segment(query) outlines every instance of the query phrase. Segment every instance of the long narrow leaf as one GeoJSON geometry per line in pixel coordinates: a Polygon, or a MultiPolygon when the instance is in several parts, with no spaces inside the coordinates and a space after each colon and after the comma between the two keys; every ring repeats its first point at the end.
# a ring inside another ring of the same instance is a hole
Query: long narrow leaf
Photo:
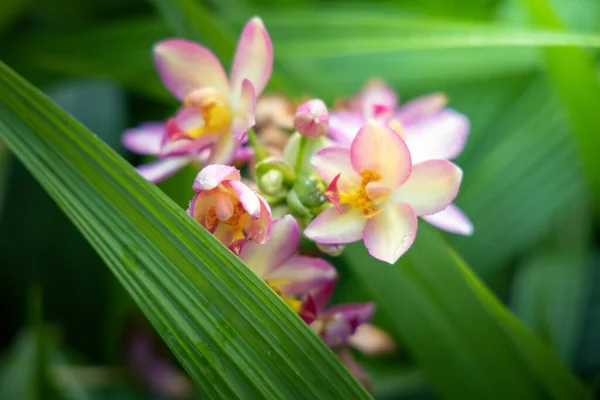
{"type": "MultiPolygon", "coordinates": [[[[552,47],[545,50],[545,64],[548,75],[567,111],[574,128],[573,132],[579,144],[579,151],[591,189],[596,201],[596,210],[600,212],[600,163],[598,159],[600,148],[598,121],[598,111],[600,107],[600,85],[595,64],[590,55],[578,48],[560,48],[552,47]]],[[[563,28],[561,21],[550,5],[546,0],[526,0],[526,4],[535,21],[540,25],[558,30],[563,28]]]]}
{"type": "Polygon", "coordinates": [[[5,190],[9,173],[9,168],[11,159],[11,155],[9,151],[4,143],[0,141],[0,217],[1,219],[3,209],[5,194],[5,190]]]}
{"type": "Polygon", "coordinates": [[[232,254],[155,187],[141,178],[134,169],[79,123],[69,116],[5,65],[0,63],[0,137],[33,174],[87,238],[138,304],[197,384],[199,391],[207,398],[280,399],[301,398],[369,398],[364,390],[311,330],[259,279],[232,254]]]}
{"type": "Polygon", "coordinates": [[[545,347],[510,314],[445,243],[434,229],[421,223],[418,237],[410,251],[393,267],[381,262],[373,262],[362,245],[351,245],[344,254],[353,274],[365,287],[391,323],[387,328],[409,348],[432,385],[447,399],[531,399],[542,393],[548,393],[554,400],[591,399],[590,393],[565,367],[554,353],[545,347]]]}

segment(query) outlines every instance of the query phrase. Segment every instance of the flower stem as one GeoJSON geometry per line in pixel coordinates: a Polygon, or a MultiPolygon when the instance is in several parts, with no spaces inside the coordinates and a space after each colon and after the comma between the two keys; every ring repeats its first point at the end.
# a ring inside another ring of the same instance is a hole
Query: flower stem
{"type": "Polygon", "coordinates": [[[254,129],[250,129],[247,134],[250,145],[251,145],[255,152],[255,157],[257,162],[262,160],[266,158],[268,155],[265,148],[262,145],[256,135],[254,131],[254,129]]]}
{"type": "Polygon", "coordinates": [[[310,140],[303,136],[301,136],[298,151],[295,168],[296,175],[299,175],[301,171],[303,166],[304,154],[306,150],[308,140],[310,140]]]}

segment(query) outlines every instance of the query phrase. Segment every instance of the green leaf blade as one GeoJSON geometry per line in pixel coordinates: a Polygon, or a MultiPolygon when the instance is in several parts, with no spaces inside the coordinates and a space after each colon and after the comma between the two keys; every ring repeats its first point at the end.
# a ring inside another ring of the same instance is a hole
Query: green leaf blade
{"type": "Polygon", "coordinates": [[[499,302],[450,248],[443,241],[434,228],[421,223],[418,236],[410,251],[394,266],[383,263],[372,263],[365,269],[365,262],[369,257],[361,245],[350,246],[344,254],[352,273],[361,281],[387,318],[389,326],[384,326],[399,340],[407,345],[428,379],[444,398],[479,399],[531,399],[548,392],[554,399],[586,399],[592,397],[588,391],[561,363],[557,356],[544,346],[520,324],[518,320],[499,302]]]}
{"type": "Polygon", "coordinates": [[[310,329],[259,279],[232,254],[155,187],[141,178],[135,170],[80,124],[72,119],[5,65],[0,63],[0,137],[33,174],[92,244],[141,308],[196,382],[200,391],[208,398],[369,398],[365,391],[310,329]]]}
{"type": "MultiPolygon", "coordinates": [[[[600,211],[600,164],[597,157],[600,152],[600,144],[597,117],[600,106],[600,84],[596,67],[593,58],[581,48],[565,48],[551,47],[544,50],[546,72],[566,110],[574,128],[573,135],[577,139],[580,156],[587,176],[590,188],[595,198],[596,211],[600,211]]],[[[539,25],[562,31],[563,25],[559,17],[554,11],[551,5],[545,0],[526,0],[525,3],[534,21],[539,25]]]]}

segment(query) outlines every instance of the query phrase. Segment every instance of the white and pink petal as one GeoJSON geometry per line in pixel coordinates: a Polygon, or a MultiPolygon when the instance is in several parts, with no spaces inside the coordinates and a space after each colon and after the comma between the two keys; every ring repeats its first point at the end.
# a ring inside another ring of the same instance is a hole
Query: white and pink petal
{"type": "Polygon", "coordinates": [[[408,250],[414,241],[417,229],[417,219],[415,214],[411,207],[405,203],[393,204],[388,202],[379,213],[370,218],[367,222],[363,234],[364,243],[370,254],[374,257],[382,261],[393,264],[408,250]]]}
{"type": "Polygon", "coordinates": [[[243,30],[237,45],[231,72],[231,83],[234,93],[241,90],[243,80],[246,79],[250,81],[254,87],[256,96],[259,96],[263,91],[271,75],[273,62],[273,50],[271,40],[261,18],[255,17],[248,21],[243,30]]]}
{"type": "Polygon", "coordinates": [[[249,129],[255,125],[255,118],[256,96],[253,86],[248,79],[243,79],[240,97],[235,107],[236,109],[232,132],[235,139],[240,140],[244,139],[249,129]]]}
{"type": "Polygon", "coordinates": [[[205,167],[199,172],[194,181],[192,188],[194,191],[209,190],[213,189],[224,181],[240,181],[241,179],[240,172],[235,167],[227,165],[221,165],[216,164],[212,165],[209,165],[205,167]]]}
{"type": "Polygon", "coordinates": [[[351,162],[355,171],[360,171],[364,170],[371,171],[381,174],[381,178],[378,182],[392,189],[399,187],[409,176],[411,172],[411,158],[409,150],[405,143],[399,135],[389,128],[373,120],[369,120],[359,131],[352,143],[350,149],[351,162]]]}
{"type": "Polygon", "coordinates": [[[335,207],[330,207],[317,216],[307,227],[304,231],[304,235],[315,242],[329,244],[341,244],[354,242],[360,240],[363,235],[366,219],[360,210],[347,207],[343,207],[343,212],[341,212],[335,207]]]}
{"type": "Polygon", "coordinates": [[[245,245],[240,254],[242,261],[260,277],[266,280],[267,274],[284,264],[289,259],[294,256],[300,241],[300,234],[296,220],[290,215],[286,215],[280,219],[273,221],[271,229],[271,238],[264,244],[259,244],[251,242],[245,245]]]}
{"type": "Polygon", "coordinates": [[[334,289],[338,276],[335,268],[328,262],[323,259],[297,255],[292,257],[268,273],[267,279],[281,280],[283,283],[279,286],[284,295],[302,295],[308,292],[316,304],[318,309],[322,309],[327,303],[334,289]]]}
{"type": "Polygon", "coordinates": [[[375,304],[370,303],[361,303],[343,304],[331,307],[320,314],[318,318],[324,318],[329,321],[325,325],[322,335],[324,341],[331,346],[338,344],[345,344],[354,333],[359,326],[370,321],[373,316],[375,309],[375,304]]]}
{"type": "Polygon", "coordinates": [[[429,215],[434,214],[444,209],[453,201],[457,194],[462,177],[462,170],[454,164],[445,160],[430,160],[414,165],[409,178],[401,187],[392,194],[391,201],[405,203],[409,204],[418,216],[429,215]]]}
{"type": "Polygon", "coordinates": [[[225,183],[226,187],[230,187],[235,193],[245,211],[250,215],[253,220],[259,218],[261,211],[261,204],[258,196],[256,192],[251,189],[245,184],[238,180],[230,180],[225,183]]]}
{"type": "Polygon", "coordinates": [[[179,170],[190,163],[192,159],[186,156],[180,157],[173,157],[159,160],[136,167],[137,171],[145,178],[151,182],[156,183],[161,181],[173,175],[179,170]]]}
{"type": "Polygon", "coordinates": [[[326,183],[329,184],[339,175],[337,182],[337,188],[342,191],[349,191],[361,183],[361,177],[354,169],[351,160],[351,154],[349,150],[345,148],[337,146],[330,146],[317,151],[311,158],[311,163],[326,183]]]}
{"type": "Polygon", "coordinates": [[[162,80],[166,87],[179,99],[183,101],[189,93],[196,89],[207,87],[213,88],[223,93],[229,93],[229,86],[226,74],[217,58],[207,49],[193,42],[183,39],[167,39],[155,44],[153,51],[155,63],[162,80]]]}
{"type": "Polygon", "coordinates": [[[439,111],[445,107],[447,103],[447,98],[445,94],[441,93],[434,93],[422,96],[408,102],[400,107],[394,114],[394,118],[399,119],[403,124],[408,125],[417,121],[421,118],[439,111]]]}
{"type": "Polygon", "coordinates": [[[260,212],[257,218],[251,220],[247,229],[247,237],[248,239],[260,244],[265,244],[270,238],[272,226],[272,215],[270,207],[267,201],[261,196],[257,195],[260,205],[260,212]]]}
{"type": "Polygon", "coordinates": [[[358,326],[370,321],[375,313],[375,304],[371,302],[367,302],[365,303],[346,303],[333,306],[325,310],[322,314],[324,316],[334,316],[342,320],[349,321],[355,330],[358,326]]]}
{"type": "Polygon", "coordinates": [[[395,91],[384,82],[378,79],[371,79],[365,86],[359,94],[358,98],[362,114],[365,119],[374,118],[382,115],[391,113],[396,107],[398,103],[398,97],[395,91]]]}
{"type": "Polygon", "coordinates": [[[365,120],[359,111],[343,111],[338,111],[330,113],[329,124],[329,134],[334,141],[339,145],[343,147],[349,148],[355,136],[363,125],[365,120]]]}
{"type": "Polygon", "coordinates": [[[421,218],[440,229],[444,230],[448,232],[460,235],[468,236],[472,235],[474,229],[473,224],[465,214],[454,204],[451,204],[441,211],[431,215],[425,215],[421,218]]]}
{"type": "Polygon", "coordinates": [[[413,165],[423,161],[436,159],[449,160],[456,158],[462,151],[465,145],[470,128],[469,121],[464,115],[452,110],[444,109],[416,120],[412,123],[404,126],[406,142],[411,154],[413,165]]]}
{"type": "Polygon", "coordinates": [[[233,137],[233,134],[226,134],[224,135],[218,135],[212,146],[210,147],[210,151],[207,158],[207,163],[216,164],[228,164],[232,162],[243,142],[233,137]]]}
{"type": "Polygon", "coordinates": [[[144,123],[135,128],[129,129],[125,131],[122,137],[122,143],[129,151],[143,155],[157,155],[160,151],[163,138],[165,134],[165,123],[157,122],[153,123],[144,123]]]}

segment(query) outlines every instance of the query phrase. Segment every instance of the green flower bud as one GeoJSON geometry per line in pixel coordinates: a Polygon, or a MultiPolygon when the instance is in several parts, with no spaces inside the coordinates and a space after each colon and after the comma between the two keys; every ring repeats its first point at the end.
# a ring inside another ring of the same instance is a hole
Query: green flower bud
{"type": "Polygon", "coordinates": [[[327,200],[324,194],[326,187],[323,181],[318,177],[314,175],[299,174],[296,178],[296,181],[294,185],[294,189],[300,202],[305,206],[311,209],[314,208],[319,207],[327,200]]]}
{"type": "Polygon", "coordinates": [[[282,190],[283,184],[283,175],[279,170],[273,169],[267,172],[259,178],[258,183],[260,190],[266,194],[273,196],[277,194],[282,190]]]}
{"type": "Polygon", "coordinates": [[[255,169],[255,179],[259,188],[264,195],[271,196],[275,199],[282,200],[284,199],[289,188],[293,186],[295,175],[291,167],[282,160],[273,157],[269,157],[256,164],[255,169]]]}
{"type": "Polygon", "coordinates": [[[266,174],[273,170],[279,171],[282,175],[283,183],[286,184],[292,185],[295,179],[295,174],[292,168],[288,163],[283,160],[273,157],[269,157],[256,164],[255,169],[255,176],[259,179],[266,174]]]}

